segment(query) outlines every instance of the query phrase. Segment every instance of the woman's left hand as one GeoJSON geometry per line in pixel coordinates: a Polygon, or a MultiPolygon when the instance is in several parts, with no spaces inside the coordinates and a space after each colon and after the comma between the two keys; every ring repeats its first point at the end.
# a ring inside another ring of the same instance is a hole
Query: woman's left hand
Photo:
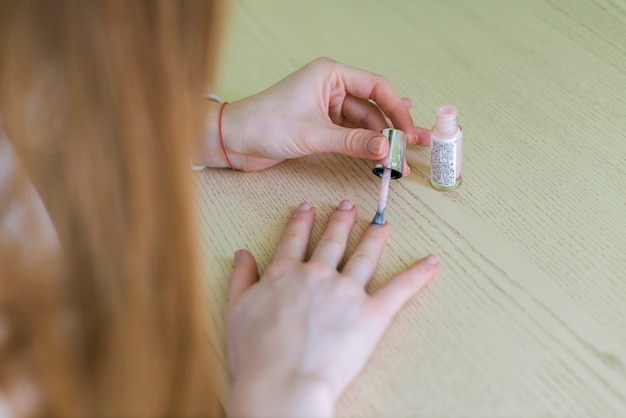
{"type": "Polygon", "coordinates": [[[235,416],[291,416],[331,416],[336,401],[366,363],[396,313],[435,276],[440,266],[434,254],[427,256],[395,275],[381,288],[372,294],[366,292],[365,287],[373,276],[391,228],[390,224],[369,226],[352,254],[341,268],[349,237],[357,217],[357,208],[348,200],[342,202],[329,218],[326,229],[310,257],[306,259],[316,211],[309,203],[302,203],[291,217],[271,263],[261,276],[254,258],[247,250],[237,251],[235,258],[235,267],[229,279],[229,301],[226,316],[227,354],[233,381],[230,396],[230,414],[235,416]]]}

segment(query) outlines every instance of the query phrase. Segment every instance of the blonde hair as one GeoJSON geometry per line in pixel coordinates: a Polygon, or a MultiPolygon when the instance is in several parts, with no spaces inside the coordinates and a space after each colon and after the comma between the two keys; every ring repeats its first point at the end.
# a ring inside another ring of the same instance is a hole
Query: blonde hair
{"type": "MultiPolygon", "coordinates": [[[[216,397],[215,354],[208,341],[208,312],[200,279],[192,201],[193,181],[190,172],[190,153],[193,139],[201,135],[202,96],[213,76],[217,45],[219,2],[207,0],[87,0],[83,1],[3,0],[0,4],[0,117],[23,170],[4,186],[0,208],[0,222],[12,206],[24,198],[28,178],[35,187],[54,226],[59,243],[58,251],[27,251],[4,230],[0,230],[0,316],[5,336],[0,338],[0,390],[11,391],[11,385],[22,378],[33,383],[38,397],[37,416],[211,416],[221,413],[216,397]]],[[[34,218],[20,238],[32,242],[42,238],[34,218]]]]}

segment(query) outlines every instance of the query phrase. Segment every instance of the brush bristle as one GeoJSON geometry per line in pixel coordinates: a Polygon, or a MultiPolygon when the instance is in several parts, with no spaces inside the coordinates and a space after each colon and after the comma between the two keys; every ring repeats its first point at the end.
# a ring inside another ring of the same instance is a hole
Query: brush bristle
{"type": "Polygon", "coordinates": [[[384,209],[377,211],[372,221],[372,224],[381,226],[384,225],[385,221],[384,216],[384,209]]]}

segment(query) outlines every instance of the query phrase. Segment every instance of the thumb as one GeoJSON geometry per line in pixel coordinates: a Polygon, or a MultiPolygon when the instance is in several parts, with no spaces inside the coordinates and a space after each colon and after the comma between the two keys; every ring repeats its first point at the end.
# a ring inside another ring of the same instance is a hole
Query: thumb
{"type": "Polygon", "coordinates": [[[381,317],[387,318],[391,319],[408,300],[417,293],[435,276],[439,269],[439,262],[436,256],[432,254],[423,258],[404,271],[397,274],[382,288],[376,293],[373,296],[370,300],[381,317]]]}
{"type": "Polygon", "coordinates": [[[234,269],[229,278],[228,283],[228,293],[229,305],[235,303],[239,297],[255,283],[258,281],[259,276],[256,262],[252,254],[246,250],[238,250],[234,256],[234,260],[235,264],[234,269]]]}
{"type": "Polygon", "coordinates": [[[334,152],[358,158],[364,158],[374,160],[381,159],[387,155],[389,148],[388,141],[382,133],[360,128],[348,128],[335,126],[325,135],[320,136],[320,140],[325,142],[319,144],[318,152],[334,152]]]}

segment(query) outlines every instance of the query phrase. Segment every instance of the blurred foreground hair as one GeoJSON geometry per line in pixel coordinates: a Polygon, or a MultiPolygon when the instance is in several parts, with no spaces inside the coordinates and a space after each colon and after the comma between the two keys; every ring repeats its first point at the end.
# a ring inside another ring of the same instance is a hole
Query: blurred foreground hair
{"type": "Polygon", "coordinates": [[[0,0],[0,119],[19,161],[9,180],[0,185],[0,395],[11,401],[31,393],[31,411],[17,411],[46,416],[213,416],[221,413],[216,393],[215,352],[208,339],[208,311],[200,276],[192,202],[193,182],[189,167],[192,141],[202,133],[202,96],[213,76],[220,8],[217,0],[0,0]],[[41,245],[49,240],[35,210],[29,204],[26,191],[32,182],[54,227],[56,246],[41,245]],[[17,210],[26,221],[18,234],[6,227],[17,210]]]}

